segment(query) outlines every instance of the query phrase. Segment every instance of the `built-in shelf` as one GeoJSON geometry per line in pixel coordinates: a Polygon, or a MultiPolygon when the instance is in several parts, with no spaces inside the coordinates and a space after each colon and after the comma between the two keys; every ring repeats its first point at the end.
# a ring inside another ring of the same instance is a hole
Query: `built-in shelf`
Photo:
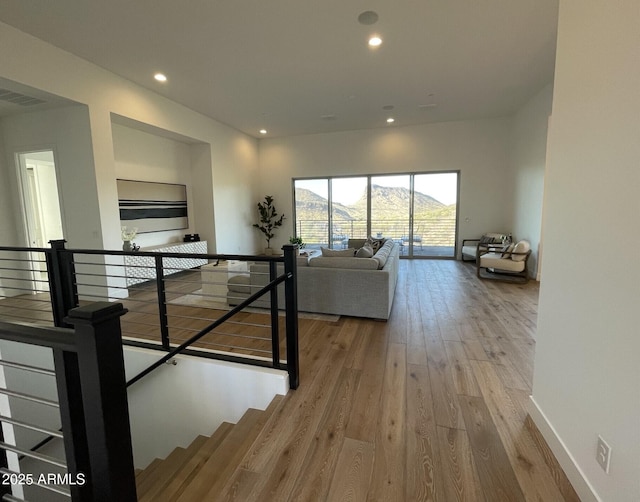
{"type": "MultiPolygon", "coordinates": [[[[155,262],[154,258],[146,256],[127,255],[125,258],[126,279],[127,287],[147,281],[156,279],[155,262]]],[[[203,254],[207,254],[207,241],[176,243],[150,247],[140,249],[139,251],[172,253],[203,254]]],[[[200,267],[208,263],[208,259],[186,258],[163,258],[164,275],[167,276],[188,269],[200,267]]]]}

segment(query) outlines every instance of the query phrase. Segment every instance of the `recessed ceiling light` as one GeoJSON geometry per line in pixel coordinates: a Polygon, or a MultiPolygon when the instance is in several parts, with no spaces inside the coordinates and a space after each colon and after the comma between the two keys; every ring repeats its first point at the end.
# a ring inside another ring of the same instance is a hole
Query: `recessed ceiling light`
{"type": "Polygon", "coordinates": [[[268,131],[265,129],[261,129],[259,132],[264,135],[265,133],[266,135],[268,131]]]}
{"type": "Polygon", "coordinates": [[[159,82],[165,82],[167,81],[167,77],[164,74],[160,73],[156,73],[153,78],[159,82]]]}
{"type": "Polygon", "coordinates": [[[394,118],[390,117],[388,118],[387,118],[386,122],[390,124],[394,122],[395,120],[394,118]]]}
{"type": "Polygon", "coordinates": [[[377,47],[381,45],[382,43],[382,39],[378,36],[372,36],[369,40],[368,42],[369,46],[373,47],[377,47]]]}

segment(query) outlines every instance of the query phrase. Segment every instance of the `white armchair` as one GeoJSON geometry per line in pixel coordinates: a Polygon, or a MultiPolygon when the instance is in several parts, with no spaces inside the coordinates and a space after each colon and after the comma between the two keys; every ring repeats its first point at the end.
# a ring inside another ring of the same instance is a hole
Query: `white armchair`
{"type": "Polygon", "coordinates": [[[477,271],[477,276],[482,279],[491,279],[525,283],[529,281],[529,276],[527,266],[528,260],[531,253],[531,247],[528,241],[523,240],[515,244],[505,245],[502,249],[498,250],[494,247],[486,247],[479,245],[477,251],[476,263],[477,271]]]}

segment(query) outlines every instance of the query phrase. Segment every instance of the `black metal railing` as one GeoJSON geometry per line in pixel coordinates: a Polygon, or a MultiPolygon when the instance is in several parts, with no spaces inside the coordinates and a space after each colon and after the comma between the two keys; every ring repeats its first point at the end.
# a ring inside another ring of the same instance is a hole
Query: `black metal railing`
{"type": "MultiPolygon", "coordinates": [[[[270,261],[269,266],[271,280],[267,285],[261,288],[193,336],[175,348],[170,349],[168,353],[132,378],[127,383],[128,387],[168,361],[176,355],[184,352],[195,343],[253,303],[267,293],[271,292],[270,303],[272,355],[271,359],[272,367],[279,368],[283,367],[280,361],[280,354],[277,286],[283,282],[285,286],[286,310],[287,354],[287,363],[284,367],[288,369],[291,387],[295,389],[299,383],[297,332],[297,299],[295,277],[294,277],[296,262],[293,257],[293,246],[288,246],[292,249],[285,250],[285,268],[290,270],[286,273],[276,277],[276,261],[270,261]]],[[[161,317],[168,317],[164,311],[161,317]]]]}
{"type": "Polygon", "coordinates": [[[71,309],[65,322],[75,328],[53,328],[21,323],[0,321],[0,340],[12,341],[13,354],[31,361],[35,351],[49,351],[51,364],[40,366],[4,357],[0,360],[5,386],[0,391],[6,401],[0,420],[4,425],[0,430],[0,470],[5,481],[0,486],[2,500],[51,500],[52,494],[69,498],[76,502],[111,501],[135,502],[136,492],[120,325],[120,318],[126,311],[121,304],[104,302],[71,309]],[[62,454],[34,451],[30,444],[21,444],[18,439],[27,437],[34,441],[37,435],[56,438],[62,442],[62,454]],[[43,412],[37,407],[56,410],[56,416],[43,412]],[[37,392],[24,390],[26,380],[37,392]],[[14,433],[16,429],[28,432],[31,436],[14,433]],[[29,403],[32,407],[19,406],[16,402],[29,403]],[[51,380],[51,386],[37,379],[51,380]],[[43,389],[51,390],[50,396],[43,389]]]}
{"type": "Polygon", "coordinates": [[[199,254],[65,249],[63,241],[52,241],[51,248],[32,248],[0,247],[0,269],[4,268],[5,276],[0,275],[0,317],[9,320],[32,320],[35,314],[44,325],[66,326],[65,317],[69,310],[80,305],[97,301],[122,302],[129,312],[122,320],[123,343],[168,352],[162,359],[167,359],[179,352],[204,357],[286,370],[289,374],[290,386],[296,388],[299,381],[297,350],[296,246],[285,246],[283,256],[205,255],[199,254]],[[286,318],[283,326],[279,320],[281,310],[286,318]],[[242,282],[234,288],[233,282],[242,282]]]}

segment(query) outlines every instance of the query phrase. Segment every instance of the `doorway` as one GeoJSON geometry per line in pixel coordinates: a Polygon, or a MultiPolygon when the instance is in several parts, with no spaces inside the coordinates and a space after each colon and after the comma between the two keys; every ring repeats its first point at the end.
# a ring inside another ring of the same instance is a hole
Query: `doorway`
{"type": "MultiPolygon", "coordinates": [[[[49,240],[62,239],[64,235],[54,155],[52,150],[17,153],[17,160],[23,205],[24,223],[27,246],[39,248],[49,247],[49,240]]],[[[47,271],[43,253],[31,253],[34,290],[39,291],[48,290],[47,271]]]]}

